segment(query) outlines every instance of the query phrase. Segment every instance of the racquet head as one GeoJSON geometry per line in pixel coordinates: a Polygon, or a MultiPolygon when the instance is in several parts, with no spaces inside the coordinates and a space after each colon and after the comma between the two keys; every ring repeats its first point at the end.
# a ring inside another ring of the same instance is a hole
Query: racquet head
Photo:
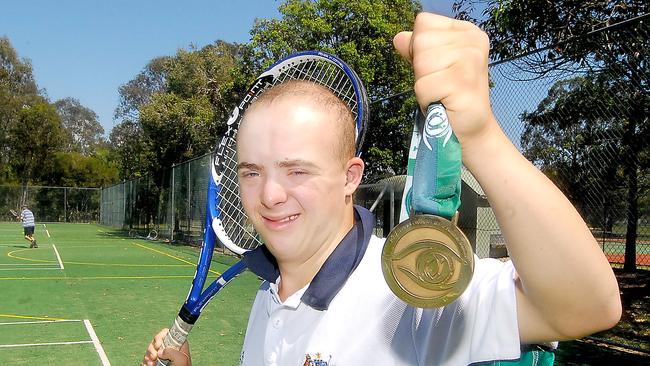
{"type": "Polygon", "coordinates": [[[249,89],[241,103],[235,107],[227,123],[228,127],[218,146],[212,168],[212,181],[214,192],[214,206],[211,210],[212,226],[220,242],[235,253],[240,254],[261,244],[261,240],[256,233],[241,204],[237,173],[236,138],[239,125],[247,108],[266,90],[287,80],[306,80],[327,87],[349,107],[355,119],[356,145],[356,153],[360,154],[368,122],[368,102],[365,88],[356,73],[340,59],[327,53],[316,51],[307,51],[294,54],[276,63],[258,77],[249,89]]]}

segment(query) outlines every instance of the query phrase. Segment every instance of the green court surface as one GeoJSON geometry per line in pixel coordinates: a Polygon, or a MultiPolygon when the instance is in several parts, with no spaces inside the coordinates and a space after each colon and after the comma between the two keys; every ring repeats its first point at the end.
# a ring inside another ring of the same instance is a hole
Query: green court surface
{"type": "MultiPolygon", "coordinates": [[[[35,234],[40,248],[29,249],[29,244],[22,236],[22,228],[19,223],[0,223],[0,365],[32,365],[50,361],[58,365],[134,365],[139,363],[149,342],[156,331],[171,324],[187,294],[194,273],[198,252],[196,248],[166,244],[162,242],[128,238],[117,231],[96,225],[82,224],[39,224],[35,234]]],[[[238,365],[248,315],[259,281],[252,273],[246,272],[220,292],[206,308],[189,337],[195,365],[238,365]]],[[[211,269],[219,273],[235,262],[234,258],[215,255],[211,269]]],[[[210,282],[217,277],[213,272],[210,282]]]]}

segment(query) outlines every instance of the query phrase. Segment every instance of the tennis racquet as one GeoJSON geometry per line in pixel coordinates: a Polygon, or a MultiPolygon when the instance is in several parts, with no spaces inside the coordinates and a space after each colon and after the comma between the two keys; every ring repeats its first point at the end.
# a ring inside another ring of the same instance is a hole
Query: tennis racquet
{"type": "Polygon", "coordinates": [[[147,236],[143,236],[135,229],[130,229],[128,233],[129,237],[133,238],[151,240],[156,240],[158,237],[158,232],[156,229],[152,229],[148,232],[147,236]]]}
{"type": "MultiPolygon", "coordinates": [[[[203,290],[208,273],[216,240],[235,253],[239,255],[260,245],[260,240],[242,208],[236,169],[236,137],[240,122],[246,110],[262,92],[286,80],[308,80],[327,87],[350,107],[356,121],[356,148],[359,155],[368,122],[368,103],[365,89],[356,73],[337,57],[318,51],[304,51],[292,55],[274,64],[254,81],[241,102],[234,109],[227,123],[227,129],[216,149],[216,155],[211,165],[211,178],[209,182],[204,238],[194,278],[187,298],[163,342],[163,347],[180,348],[206,305],[224,286],[247,268],[241,260],[225,271],[222,275],[203,290]]],[[[158,365],[169,365],[169,360],[159,360],[158,365]]]]}
{"type": "Polygon", "coordinates": [[[15,211],[12,209],[10,209],[10,213],[16,218],[19,218],[19,214],[15,211]]]}

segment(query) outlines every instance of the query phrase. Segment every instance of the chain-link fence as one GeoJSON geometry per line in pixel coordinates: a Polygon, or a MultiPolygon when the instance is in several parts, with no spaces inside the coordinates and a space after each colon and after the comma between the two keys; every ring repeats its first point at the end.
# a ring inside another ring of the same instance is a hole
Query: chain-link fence
{"type": "MultiPolygon", "coordinates": [[[[555,51],[567,45],[548,47],[511,60],[495,62],[490,65],[491,93],[494,113],[508,136],[525,155],[563,190],[591,227],[603,250],[614,265],[624,264],[646,268],[650,266],[650,208],[648,163],[650,155],[648,112],[650,104],[648,60],[648,15],[621,24],[602,29],[574,39],[597,50],[582,63],[558,59],[555,51]]],[[[102,198],[102,224],[145,232],[154,228],[167,239],[195,242],[200,240],[204,224],[205,202],[210,156],[206,156],[178,165],[165,172],[162,187],[156,187],[149,178],[141,178],[103,189],[102,198]]],[[[480,257],[498,257],[507,255],[498,225],[481,188],[468,171],[464,170],[460,224],[480,257]]],[[[377,217],[376,233],[385,236],[398,221],[404,178],[395,177],[381,182],[361,186],[356,195],[357,202],[373,210],[377,217]]],[[[404,93],[386,98],[402,98],[404,93]]]]}
{"type": "Polygon", "coordinates": [[[650,106],[650,91],[648,19],[647,15],[575,38],[564,44],[554,45],[515,59],[493,63],[490,68],[493,108],[503,128],[525,155],[562,189],[585,219],[611,262],[622,265],[628,256],[627,267],[650,266],[650,208],[648,162],[650,152],[648,110],[650,106]],[[557,58],[558,51],[580,46],[595,50],[581,63],[557,58]]]}
{"type": "MultiPolygon", "coordinates": [[[[650,268],[650,198],[649,191],[650,125],[649,121],[650,91],[648,14],[571,39],[572,45],[559,44],[528,53],[520,57],[491,63],[490,68],[492,108],[503,129],[520,151],[560,187],[585,219],[609,260],[615,266],[650,268]],[[581,62],[558,58],[558,50],[581,46],[595,50],[581,62]]],[[[467,235],[479,257],[498,257],[508,255],[498,225],[481,188],[468,171],[462,171],[463,185],[459,225],[467,235]]],[[[396,205],[400,204],[402,187],[375,185],[361,186],[358,196],[370,204],[376,204],[378,219],[385,235],[390,229],[384,209],[390,204],[386,195],[382,195],[380,202],[373,202],[388,186],[396,205]]]]}
{"type": "Polygon", "coordinates": [[[160,190],[153,182],[152,178],[146,177],[144,178],[137,178],[102,189],[101,194],[101,208],[100,223],[105,225],[128,230],[132,230],[139,235],[147,235],[149,231],[159,228],[158,217],[157,213],[159,209],[159,198],[157,194],[160,190]]]}
{"type": "Polygon", "coordinates": [[[102,189],[101,224],[123,229],[140,236],[155,236],[164,239],[196,244],[200,243],[203,235],[210,161],[212,156],[208,154],[195,159],[174,166],[163,173],[162,185],[158,188],[151,177],[137,178],[102,189]]]}
{"type": "Polygon", "coordinates": [[[10,210],[20,213],[22,204],[26,204],[33,212],[38,222],[63,222],[86,223],[99,221],[101,188],[58,187],[40,186],[28,186],[0,185],[0,221],[16,221],[10,210]]]}
{"type": "Polygon", "coordinates": [[[169,235],[170,239],[180,240],[185,242],[200,243],[205,222],[207,192],[209,173],[209,169],[212,156],[209,154],[176,166],[172,168],[170,192],[166,210],[165,221],[169,223],[173,223],[173,230],[169,230],[169,235]]]}

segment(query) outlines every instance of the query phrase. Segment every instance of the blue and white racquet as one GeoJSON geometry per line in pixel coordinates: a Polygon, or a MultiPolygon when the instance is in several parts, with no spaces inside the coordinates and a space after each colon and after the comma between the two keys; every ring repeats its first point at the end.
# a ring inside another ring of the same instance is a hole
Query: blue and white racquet
{"type": "MultiPolygon", "coordinates": [[[[239,255],[260,245],[261,241],[251,224],[241,205],[236,167],[236,137],[240,122],[246,110],[262,92],[286,80],[308,80],[327,87],[348,105],[356,120],[356,137],[357,155],[360,152],[368,122],[368,103],[365,89],[357,74],[338,58],[327,53],[316,51],[306,51],[294,54],[276,63],[255,80],[240,103],[234,109],[227,123],[228,128],[217,147],[216,156],[211,167],[211,178],[209,182],[204,238],[196,271],[189,293],[176,318],[163,342],[164,347],[180,348],[206,305],[226,284],[246,269],[245,264],[240,260],[203,290],[208,273],[216,240],[232,251],[239,255]]],[[[158,365],[168,366],[170,361],[158,359],[158,365]]]]}

